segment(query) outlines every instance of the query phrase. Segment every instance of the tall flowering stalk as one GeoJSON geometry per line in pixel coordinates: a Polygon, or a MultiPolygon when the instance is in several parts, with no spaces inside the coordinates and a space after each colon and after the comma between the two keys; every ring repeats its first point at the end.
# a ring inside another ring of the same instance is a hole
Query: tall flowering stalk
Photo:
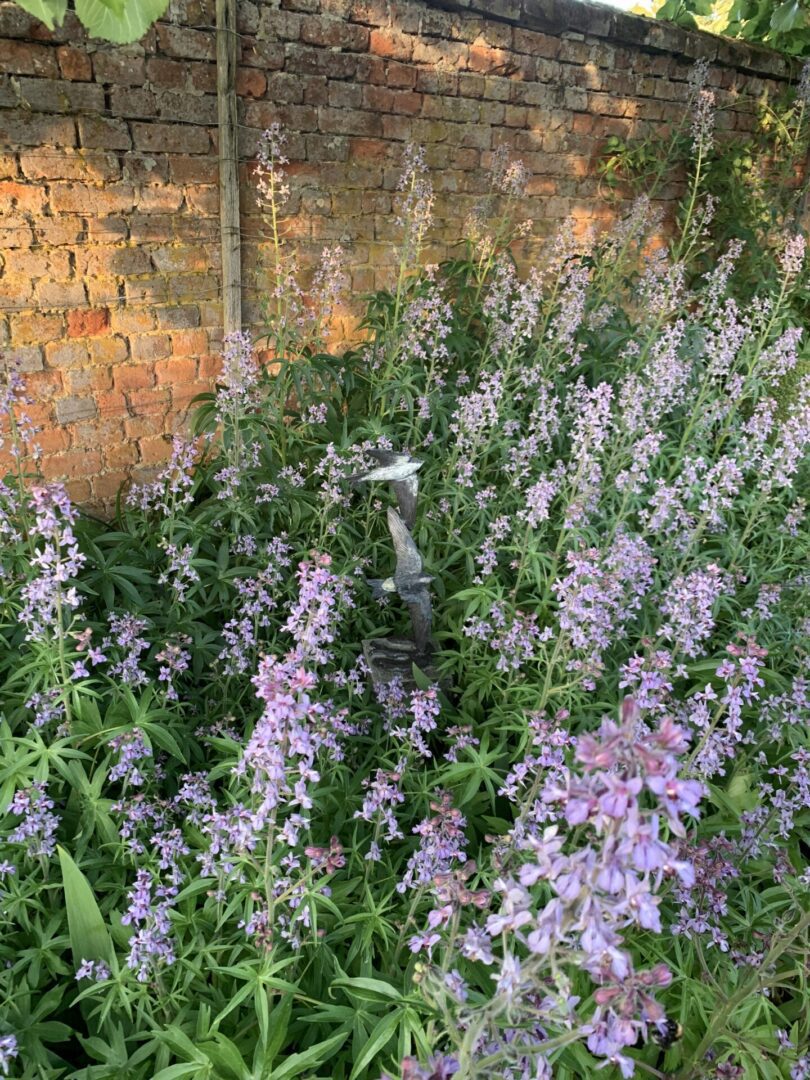
{"type": "Polygon", "coordinates": [[[679,759],[688,746],[685,732],[668,718],[650,726],[632,699],[625,699],[619,723],[606,719],[597,734],[578,738],[572,765],[555,764],[541,793],[541,801],[557,814],[554,825],[530,824],[530,817],[513,839],[512,851],[522,853],[518,867],[508,855],[493,886],[493,914],[467,930],[458,948],[463,957],[491,968],[495,995],[485,1004],[470,1005],[466,988],[449,981],[433,968],[421,980],[427,994],[457,1019],[447,1030],[459,1077],[483,1076],[525,1060],[533,1075],[551,1075],[548,1061],[554,1050],[574,1040],[585,1040],[591,1053],[619,1066],[624,1076],[632,1076],[636,1065],[628,1050],[655,1031],[665,1031],[667,1018],[654,992],[669,985],[672,976],[664,964],[638,971],[625,942],[637,929],[661,934],[660,891],[672,877],[688,887],[696,880],[690,863],[677,850],[688,824],[695,821],[704,789],[698,781],[679,779],[679,759]],[[579,1015],[572,980],[577,969],[587,972],[595,985],[593,1013],[579,1015]],[[512,1040],[504,1028],[538,1033],[512,1040]]]}

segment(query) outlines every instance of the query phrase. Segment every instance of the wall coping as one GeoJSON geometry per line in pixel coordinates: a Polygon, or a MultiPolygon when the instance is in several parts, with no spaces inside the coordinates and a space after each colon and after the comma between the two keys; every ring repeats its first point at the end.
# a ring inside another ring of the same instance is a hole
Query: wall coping
{"type": "Polygon", "coordinates": [[[798,62],[762,45],[752,44],[703,31],[685,29],[664,21],[615,9],[607,4],[585,0],[421,0],[428,6],[444,10],[478,15],[556,36],[575,37],[579,35],[599,38],[613,44],[623,44],[651,52],[675,54],[690,60],[702,58],[725,67],[759,76],[764,75],[787,82],[797,79],[800,69],[798,62]]]}

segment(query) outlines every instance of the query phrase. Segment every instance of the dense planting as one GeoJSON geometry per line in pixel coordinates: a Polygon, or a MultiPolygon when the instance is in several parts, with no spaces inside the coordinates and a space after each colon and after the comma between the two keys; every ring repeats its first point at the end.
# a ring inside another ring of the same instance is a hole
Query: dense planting
{"type": "Polygon", "coordinates": [[[431,185],[419,150],[409,149],[400,186],[400,270],[390,292],[369,299],[365,344],[338,358],[324,352],[324,330],[343,289],[340,250],[330,250],[306,295],[280,228],[286,191],[282,133],[265,134],[258,177],[275,237],[263,347],[276,358],[265,371],[245,335],[228,340],[219,390],[198,407],[195,432],[152,483],[124,493],[113,526],[79,515],[59,487],[24,478],[36,456],[21,385],[12,373],[0,405],[21,469],[2,486],[2,900],[0,1070],[11,1076],[113,1078],[416,1078],[629,1076],[800,1077],[807,1076],[810,754],[808,696],[806,451],[810,437],[810,381],[794,379],[804,341],[795,306],[803,297],[804,240],[778,236],[754,300],[735,303],[736,244],[711,254],[711,207],[701,195],[712,113],[697,73],[692,183],[681,230],[668,251],[648,245],[659,224],[643,198],[608,236],[583,238],[565,229],[523,278],[509,255],[526,227],[514,223],[526,177],[520,164],[495,155],[491,196],[470,222],[463,256],[446,266],[417,269],[431,219],[431,185]],[[375,600],[366,579],[392,572],[387,483],[351,484],[376,449],[408,450],[422,461],[415,538],[433,583],[436,678],[415,667],[411,681],[372,687],[361,642],[409,625],[399,599],[375,600]]]}

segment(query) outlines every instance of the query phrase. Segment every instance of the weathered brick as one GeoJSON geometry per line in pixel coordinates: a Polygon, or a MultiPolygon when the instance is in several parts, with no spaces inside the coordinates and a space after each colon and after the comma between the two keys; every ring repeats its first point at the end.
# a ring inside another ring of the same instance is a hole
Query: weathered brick
{"type": "Polygon", "coordinates": [[[193,95],[163,91],[156,95],[157,113],[161,120],[179,121],[191,125],[213,125],[217,123],[217,98],[213,95],[193,95]]]}
{"type": "Polygon", "coordinates": [[[162,434],[154,436],[142,438],[138,440],[138,445],[140,460],[143,464],[156,464],[161,463],[169,457],[171,449],[171,443],[168,437],[162,434]]]}
{"type": "Polygon", "coordinates": [[[146,80],[146,61],[142,55],[130,54],[120,47],[116,47],[113,51],[101,50],[95,53],[93,60],[94,75],[97,82],[109,84],[116,86],[141,86],[146,80]]]}
{"type": "Polygon", "coordinates": [[[79,367],[88,363],[90,358],[87,347],[80,342],[59,340],[51,342],[45,345],[45,358],[49,367],[79,367]]]}
{"type": "Polygon", "coordinates": [[[105,215],[133,209],[136,201],[136,195],[132,186],[124,184],[109,185],[103,188],[71,183],[58,183],[51,185],[51,206],[54,211],[61,212],[105,215]]]}
{"type": "Polygon", "coordinates": [[[161,52],[168,56],[201,60],[214,60],[216,48],[214,32],[207,32],[158,22],[157,27],[158,40],[161,52]]]}
{"type": "Polygon", "coordinates": [[[58,78],[58,68],[57,51],[50,46],[0,39],[0,71],[8,74],[21,75],[33,75],[54,79],[58,78]]]}
{"type": "Polygon", "coordinates": [[[0,206],[6,207],[10,206],[17,210],[29,213],[42,213],[45,205],[46,197],[44,189],[36,185],[10,180],[12,181],[0,181],[0,206]]]}
{"type": "Polygon", "coordinates": [[[331,48],[339,48],[355,52],[364,51],[369,45],[369,32],[366,28],[338,19],[321,18],[303,19],[300,30],[300,40],[308,44],[331,48]]]}
{"type": "Polygon", "coordinates": [[[196,128],[192,125],[157,123],[148,124],[136,122],[132,124],[133,141],[136,149],[146,151],[162,151],[185,154],[199,154],[208,153],[210,149],[210,141],[207,131],[196,128]]]}
{"type": "Polygon", "coordinates": [[[135,463],[138,459],[137,449],[133,443],[128,442],[124,442],[117,445],[105,447],[103,451],[105,465],[109,468],[121,468],[135,463]]]}
{"type": "Polygon", "coordinates": [[[115,499],[119,491],[125,484],[129,477],[129,472],[125,468],[115,470],[109,470],[91,479],[91,490],[93,498],[104,501],[115,499]]]}
{"type": "Polygon", "coordinates": [[[146,77],[151,86],[158,89],[178,90],[184,87],[189,75],[189,65],[181,61],[162,58],[151,58],[146,61],[146,77]]]}
{"type": "Polygon", "coordinates": [[[101,367],[95,368],[73,368],[66,371],[64,381],[66,390],[70,393],[76,395],[86,394],[91,395],[98,391],[109,390],[112,386],[112,376],[109,369],[101,367]]]}
{"type": "Polygon", "coordinates": [[[131,148],[131,138],[125,121],[108,119],[98,116],[90,116],[78,118],[79,140],[82,147],[112,150],[120,149],[127,150],[131,148]]]}
{"type": "MultiPolygon", "coordinates": [[[[65,148],[58,153],[47,147],[21,152],[19,158],[21,168],[26,177],[34,180],[53,179],[102,181],[109,182],[120,178],[120,168],[116,155],[102,150],[77,150],[65,148]]],[[[40,227],[50,228],[54,225],[65,224],[57,219],[40,218],[40,227]]]]}
{"type": "Polygon", "coordinates": [[[27,115],[21,112],[2,111],[0,115],[0,145],[13,146],[25,146],[72,147],[76,145],[76,126],[73,118],[54,115],[27,115]]]}
{"type": "Polygon", "coordinates": [[[10,320],[11,340],[17,345],[40,344],[56,340],[62,336],[64,329],[64,322],[62,316],[57,314],[23,313],[12,315],[10,320]]]}
{"type": "Polygon", "coordinates": [[[97,416],[97,406],[92,397],[74,395],[56,401],[56,416],[59,423],[71,423],[97,416]]]}
{"type": "Polygon", "coordinates": [[[123,362],[128,358],[129,352],[127,340],[118,334],[113,336],[91,339],[88,343],[88,349],[91,363],[98,364],[114,364],[123,362]]]}
{"type": "Polygon", "coordinates": [[[16,369],[23,373],[29,373],[42,371],[44,366],[43,359],[43,351],[41,345],[31,345],[23,346],[16,343],[13,348],[13,359],[16,369]]]}
{"type": "Polygon", "coordinates": [[[63,307],[67,305],[79,305],[85,303],[86,295],[84,283],[80,281],[65,282],[46,280],[42,280],[36,283],[35,294],[39,306],[44,309],[63,307]]]}
{"type": "Polygon", "coordinates": [[[87,83],[51,80],[36,78],[20,78],[18,82],[19,92],[25,106],[37,112],[48,113],[73,113],[104,110],[104,92],[102,87],[87,83]]]}
{"type": "Polygon", "coordinates": [[[109,111],[115,116],[138,119],[153,119],[157,114],[156,96],[152,91],[144,88],[113,88],[109,94],[109,111]]]}
{"type": "Polygon", "coordinates": [[[171,341],[168,335],[159,333],[158,334],[140,335],[132,338],[130,345],[133,359],[137,361],[153,361],[167,357],[171,354],[171,341]]]}
{"type": "Polygon", "coordinates": [[[200,324],[200,311],[197,306],[188,305],[184,306],[175,306],[164,308],[158,308],[156,312],[158,327],[162,330],[187,330],[197,328],[200,324]]]}

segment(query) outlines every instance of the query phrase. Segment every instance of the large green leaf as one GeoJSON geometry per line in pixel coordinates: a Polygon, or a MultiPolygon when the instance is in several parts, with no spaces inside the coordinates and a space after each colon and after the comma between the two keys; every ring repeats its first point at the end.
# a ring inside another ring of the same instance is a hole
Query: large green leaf
{"type": "Polygon", "coordinates": [[[17,0],[20,7],[40,20],[51,30],[62,23],[67,5],[67,0],[17,0]]]}
{"type": "Polygon", "coordinates": [[[789,0],[776,7],[771,16],[770,23],[771,29],[777,33],[786,33],[805,24],[807,14],[798,0],[789,0]]]}
{"type": "Polygon", "coordinates": [[[60,846],[58,852],[62,875],[70,940],[74,962],[77,967],[85,960],[111,962],[113,950],[111,939],[89,883],[68,852],[60,846]]]}
{"type": "Polygon", "coordinates": [[[76,0],[76,12],[80,20],[92,36],[120,44],[132,43],[140,39],[156,19],[163,15],[168,5],[168,0],[124,0],[120,15],[115,12],[110,5],[110,0],[76,0]]]}

